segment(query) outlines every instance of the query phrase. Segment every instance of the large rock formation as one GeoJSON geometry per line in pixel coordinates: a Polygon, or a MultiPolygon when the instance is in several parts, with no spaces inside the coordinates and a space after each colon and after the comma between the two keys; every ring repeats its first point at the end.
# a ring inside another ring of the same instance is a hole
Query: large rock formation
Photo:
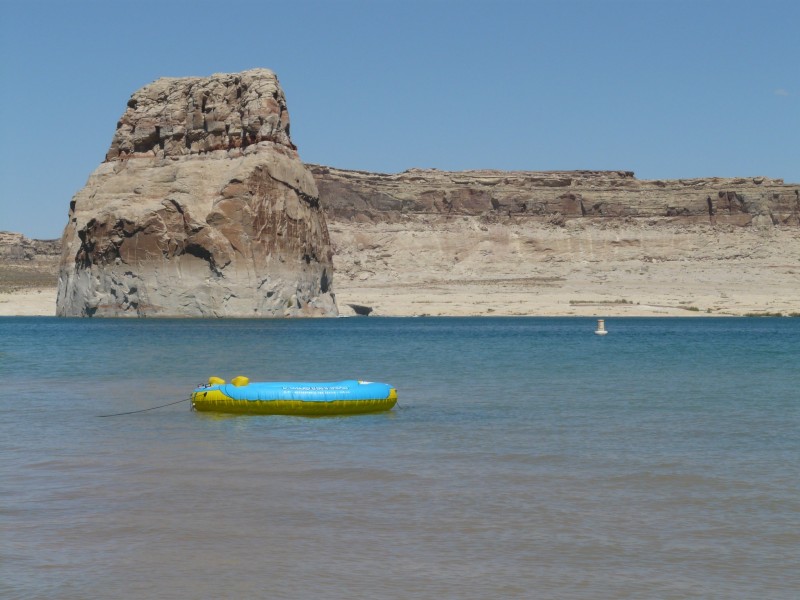
{"type": "Polygon", "coordinates": [[[56,314],[63,316],[167,316],[234,317],[330,316],[338,314],[332,291],[332,251],[313,176],[300,160],[290,137],[286,102],[276,76],[270,70],[258,69],[236,74],[220,74],[207,78],[162,78],[134,93],[119,123],[106,158],[72,200],[63,238],[56,314]]]}

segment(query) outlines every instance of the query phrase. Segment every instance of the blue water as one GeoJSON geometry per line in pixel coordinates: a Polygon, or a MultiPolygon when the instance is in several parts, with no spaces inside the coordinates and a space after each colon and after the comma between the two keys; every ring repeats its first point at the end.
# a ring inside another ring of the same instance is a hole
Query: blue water
{"type": "Polygon", "coordinates": [[[76,320],[41,318],[0,318],[0,366],[5,392],[0,400],[0,597],[6,598],[776,598],[798,598],[800,575],[800,319],[608,319],[608,336],[593,336],[594,319],[448,318],[293,320],[76,320]],[[390,383],[398,389],[399,405],[389,413],[333,418],[211,415],[190,412],[186,402],[153,411],[107,418],[96,415],[133,411],[180,400],[212,374],[228,379],[241,374],[253,380],[330,381],[351,378],[390,383]]]}

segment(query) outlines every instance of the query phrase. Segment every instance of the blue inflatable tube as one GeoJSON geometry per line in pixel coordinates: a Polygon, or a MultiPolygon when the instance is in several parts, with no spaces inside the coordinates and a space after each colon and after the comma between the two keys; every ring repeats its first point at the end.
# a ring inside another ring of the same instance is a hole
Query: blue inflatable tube
{"type": "Polygon", "coordinates": [[[372,412],[389,410],[397,403],[397,391],[389,384],[349,380],[334,382],[250,382],[246,377],[237,377],[230,384],[213,376],[207,385],[196,388],[192,394],[192,405],[195,410],[250,414],[290,414],[315,416],[372,412]]]}

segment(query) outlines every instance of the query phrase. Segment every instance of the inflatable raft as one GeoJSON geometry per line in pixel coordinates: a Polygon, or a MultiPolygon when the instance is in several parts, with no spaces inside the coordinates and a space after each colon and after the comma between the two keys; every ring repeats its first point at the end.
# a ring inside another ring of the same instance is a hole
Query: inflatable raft
{"type": "Polygon", "coordinates": [[[199,411],[211,411],[228,413],[317,416],[365,413],[390,410],[397,403],[397,391],[388,384],[351,380],[322,383],[300,382],[249,382],[248,378],[239,376],[228,383],[218,377],[211,377],[208,384],[196,388],[191,395],[193,409],[199,411]]]}

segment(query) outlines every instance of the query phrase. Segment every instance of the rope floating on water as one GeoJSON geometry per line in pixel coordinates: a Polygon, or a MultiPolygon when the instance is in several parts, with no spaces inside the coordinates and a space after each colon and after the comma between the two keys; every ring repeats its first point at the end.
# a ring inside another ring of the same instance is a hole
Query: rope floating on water
{"type": "Polygon", "coordinates": [[[119,413],[103,415],[96,415],[97,417],[102,418],[109,417],[120,416],[144,412],[157,409],[162,408],[184,402],[191,400],[191,398],[186,398],[181,400],[180,400],[163,405],[138,410],[119,413]]]}

